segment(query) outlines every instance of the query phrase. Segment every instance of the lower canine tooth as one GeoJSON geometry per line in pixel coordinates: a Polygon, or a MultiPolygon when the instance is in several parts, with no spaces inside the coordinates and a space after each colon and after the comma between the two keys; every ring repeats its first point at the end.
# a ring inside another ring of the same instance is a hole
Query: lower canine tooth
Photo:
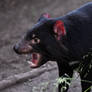
{"type": "Polygon", "coordinates": [[[31,64],[31,62],[29,61],[26,62],[29,64],[31,64]]]}
{"type": "Polygon", "coordinates": [[[35,66],[35,64],[29,61],[27,61],[29,65],[30,64],[31,66],[35,66]]]}

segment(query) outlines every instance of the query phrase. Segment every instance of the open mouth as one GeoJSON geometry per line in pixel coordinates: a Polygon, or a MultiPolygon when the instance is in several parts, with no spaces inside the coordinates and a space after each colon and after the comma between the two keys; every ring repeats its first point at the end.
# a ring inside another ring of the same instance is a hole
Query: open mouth
{"type": "Polygon", "coordinates": [[[31,68],[35,68],[38,67],[42,59],[42,55],[38,53],[32,53],[31,56],[31,60],[27,61],[30,65],[31,68]]]}

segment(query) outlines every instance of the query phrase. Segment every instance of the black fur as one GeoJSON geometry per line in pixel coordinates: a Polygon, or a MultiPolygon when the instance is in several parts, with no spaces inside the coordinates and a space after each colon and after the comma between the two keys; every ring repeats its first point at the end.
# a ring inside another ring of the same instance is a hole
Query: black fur
{"type": "MultiPolygon", "coordinates": [[[[90,2],[83,6],[78,9],[75,10],[69,13],[64,16],[57,18],[45,18],[41,16],[41,17],[38,21],[38,22],[32,29],[28,31],[24,38],[21,42],[14,46],[14,50],[18,53],[23,53],[21,49],[23,46],[27,48],[28,47],[24,44],[29,44],[29,43],[32,38],[32,34],[34,34],[42,41],[38,44],[34,45],[30,44],[34,49],[35,52],[41,53],[44,57],[43,61],[42,59],[42,64],[46,63],[49,60],[56,60],[57,64],[58,64],[59,72],[59,77],[64,76],[65,73],[71,77],[72,77],[73,71],[74,69],[79,67],[80,64],[82,64],[82,67],[84,71],[79,71],[80,73],[81,79],[84,80],[92,81],[92,68],[89,69],[89,65],[88,64],[92,63],[91,61],[92,55],[91,57],[92,47],[92,2],[90,2]],[[64,24],[66,31],[66,35],[61,37],[61,40],[59,41],[55,39],[53,28],[54,25],[57,20],[61,20],[65,23],[64,24]],[[71,64],[72,61],[75,64],[71,64]],[[86,72],[88,74],[85,76],[86,72]],[[75,62],[78,61],[77,63],[75,62]],[[88,57],[87,55],[88,53],[88,57]],[[84,57],[85,55],[85,59],[84,57]],[[24,43],[25,42],[27,43],[24,43]]],[[[84,92],[88,87],[92,86],[92,83],[83,82],[82,80],[82,92],[84,92]]],[[[62,92],[60,91],[62,86],[63,85],[59,85],[59,92],[62,92]]],[[[67,89],[63,92],[67,92],[68,86],[67,89]]],[[[87,91],[90,92],[90,91],[91,90],[87,91]]]]}

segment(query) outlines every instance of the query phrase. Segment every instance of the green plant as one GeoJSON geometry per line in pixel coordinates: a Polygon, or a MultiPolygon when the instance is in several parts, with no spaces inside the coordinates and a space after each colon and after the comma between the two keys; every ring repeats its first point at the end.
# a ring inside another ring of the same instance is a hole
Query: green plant
{"type": "MultiPolygon", "coordinates": [[[[53,85],[54,85],[53,92],[56,92],[57,87],[58,89],[59,84],[63,84],[62,89],[61,87],[61,92],[63,92],[65,89],[66,91],[67,85],[70,86],[70,81],[72,80],[76,80],[74,78],[70,78],[67,74],[65,77],[60,77],[54,80],[53,85]]],[[[45,82],[40,84],[38,85],[40,86],[34,87],[33,86],[32,92],[46,92],[48,91],[46,91],[50,83],[51,82],[45,82]],[[38,91],[38,90],[39,90],[40,91],[38,91]]],[[[88,83],[91,83],[92,85],[92,81],[84,80],[80,80],[88,83]]],[[[90,88],[91,90],[92,86],[89,87],[89,88],[84,91],[85,92],[87,92],[90,88]]]]}

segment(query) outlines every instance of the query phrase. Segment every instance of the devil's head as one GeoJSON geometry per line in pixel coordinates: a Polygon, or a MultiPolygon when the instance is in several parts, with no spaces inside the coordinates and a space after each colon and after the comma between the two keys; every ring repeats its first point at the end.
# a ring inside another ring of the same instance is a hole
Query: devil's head
{"type": "Polygon", "coordinates": [[[51,17],[47,14],[43,14],[38,21],[37,24],[36,24],[31,28],[33,29],[28,30],[28,31],[23,37],[21,41],[17,43],[14,47],[15,52],[19,54],[30,54],[32,58],[32,60],[30,60],[31,67],[35,68],[42,65],[43,64],[50,60],[62,60],[60,59],[64,58],[65,55],[62,54],[65,54],[65,48],[62,47],[64,47],[62,41],[62,37],[66,35],[66,31],[65,31],[63,22],[60,20],[58,20],[50,18],[51,17]]]}

